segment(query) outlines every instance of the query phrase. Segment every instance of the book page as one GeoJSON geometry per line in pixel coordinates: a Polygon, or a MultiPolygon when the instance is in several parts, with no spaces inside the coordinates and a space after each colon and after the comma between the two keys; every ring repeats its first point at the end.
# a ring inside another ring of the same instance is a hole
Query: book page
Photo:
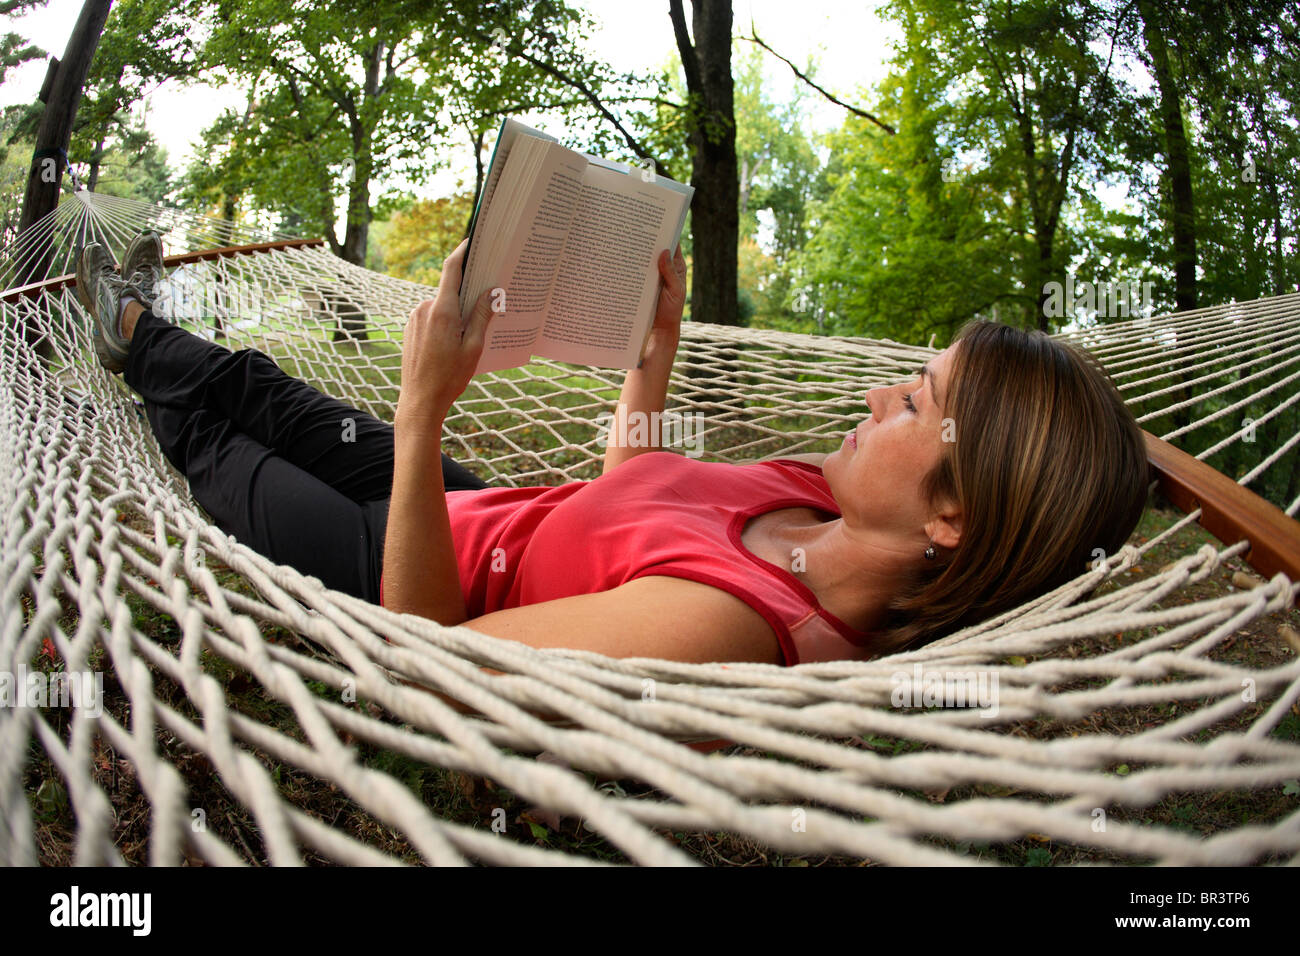
{"type": "Polygon", "coordinates": [[[660,251],[676,241],[689,199],[679,192],[603,166],[588,165],[551,296],[550,308],[537,347],[538,354],[560,361],[611,368],[631,368],[636,364],[653,316],[660,282],[656,261],[660,251]]]}
{"type": "Polygon", "coordinates": [[[477,201],[469,230],[470,244],[463,267],[461,293],[464,289],[464,280],[469,274],[479,254],[478,236],[480,223],[486,215],[514,143],[521,137],[530,137],[557,143],[554,137],[511,118],[505,118],[502,123],[496,140],[483,187],[477,201]]]}
{"type": "Polygon", "coordinates": [[[588,153],[580,153],[590,164],[620,171],[630,176],[638,178],[643,182],[651,183],[678,193],[685,198],[681,205],[678,223],[673,232],[674,237],[679,240],[683,229],[687,212],[695,191],[694,187],[677,182],[667,177],[653,173],[653,165],[638,165],[596,156],[588,153]]]}
{"type": "Polygon", "coordinates": [[[462,315],[467,320],[481,293],[493,289],[493,312],[477,373],[524,365],[532,356],[541,331],[567,233],[578,204],[586,162],[579,154],[553,143],[522,138],[515,144],[483,226],[478,269],[463,282],[462,315]]]}

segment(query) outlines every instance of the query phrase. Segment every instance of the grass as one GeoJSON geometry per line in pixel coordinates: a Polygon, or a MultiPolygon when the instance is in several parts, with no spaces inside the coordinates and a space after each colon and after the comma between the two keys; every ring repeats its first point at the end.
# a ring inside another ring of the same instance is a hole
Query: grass
{"type": "MultiPolygon", "coordinates": [[[[438,817],[493,832],[503,831],[517,841],[610,862],[626,862],[621,850],[577,820],[541,810],[498,782],[434,766],[354,740],[349,741],[359,762],[400,782],[438,817]]],[[[1250,823],[1272,823],[1300,810],[1300,782],[1256,790],[1172,794],[1146,808],[1107,808],[1108,819],[1208,835],[1250,823]]],[[[318,820],[399,859],[418,863],[419,855],[402,834],[364,810],[331,783],[255,750],[250,752],[270,773],[283,798],[318,820]]],[[[266,863],[266,850],[252,814],[230,793],[208,756],[192,751],[166,732],[156,734],[158,755],[178,770],[188,786],[187,805],[201,810],[203,824],[250,863],[266,863]]],[[[147,863],[152,809],[130,763],[98,737],[94,740],[93,777],[114,808],[114,843],[128,863],[147,863]]],[[[31,742],[25,782],[34,818],[40,863],[60,866],[71,863],[77,823],[67,788],[43,747],[31,742]]],[[[724,866],[779,866],[870,865],[873,861],[826,855],[790,855],[728,832],[663,832],[662,836],[701,863],[724,866]]],[[[957,843],[931,837],[931,844],[974,859],[1022,866],[1135,862],[1130,858],[1032,835],[1006,843],[957,843]]],[[[1175,716],[1191,705],[1173,702],[1114,709],[1071,721],[1045,718],[1021,721],[1004,728],[1004,733],[1041,740],[1100,733],[1124,735],[1175,716]]],[[[306,739],[292,710],[218,654],[202,651],[202,669],[223,686],[228,707],[296,739],[306,739]]],[[[1295,654],[1276,632],[1282,620],[1300,630],[1300,613],[1294,609],[1249,623],[1214,650],[1212,657],[1260,668],[1281,665],[1295,654]]],[[[1212,540],[1193,525],[1153,548],[1124,578],[1141,578],[1212,540]]],[[[169,647],[181,638],[176,620],[131,593],[126,596],[136,627],[152,640],[169,647]]],[[[930,804],[953,804],[985,797],[1046,798],[986,782],[940,792],[900,791],[903,796],[930,804]]],[[[603,390],[601,381],[555,369],[547,381],[507,375],[491,387],[506,395],[515,387],[540,398],[562,383],[603,390]]],[[[1210,578],[1183,588],[1164,603],[1188,603],[1230,592],[1233,573],[1247,570],[1235,559],[1210,578]]],[[[89,666],[105,673],[106,707],[129,727],[130,706],[102,646],[96,646],[89,666]]],[[[927,744],[902,738],[867,736],[852,744],[890,758],[927,749],[927,744]]],[[[1091,655],[1133,642],[1146,634],[1117,634],[1077,641],[1060,652],[1067,656],[1091,655]]],[[[590,786],[635,798],[663,797],[642,780],[605,780],[587,773],[590,786]]],[[[202,717],[179,687],[158,675],[154,696],[196,722],[202,717]]],[[[1270,703],[1263,700],[1192,740],[1246,730],[1270,703]]],[[[1181,517],[1170,510],[1151,508],[1135,533],[1134,542],[1148,541],[1181,517]]],[[[265,641],[320,652],[298,634],[262,622],[260,630],[265,641]]],[[[1300,744],[1300,709],[1293,707],[1272,734],[1279,739],[1300,744]]],[[[544,452],[555,439],[546,429],[518,430],[516,441],[544,452]]],[[[248,584],[228,569],[210,565],[224,588],[250,594],[248,584]]],[[[74,599],[60,593],[63,633],[73,633],[78,619],[74,599]]],[[[398,345],[380,340],[358,346],[375,359],[398,356],[398,345]]],[[[45,709],[43,717],[65,741],[68,733],[66,711],[45,709]]],[[[32,664],[50,671],[62,665],[47,647],[32,664]]],[[[364,698],[354,705],[380,720],[396,722],[364,698]]],[[[363,379],[382,393],[387,383],[371,369],[362,369],[363,379]]],[[[286,359],[286,370],[313,379],[312,370],[286,359]]],[[[323,684],[312,684],[314,693],[336,701],[337,693],[323,684]]],[[[1118,764],[1110,771],[1123,776],[1142,768],[1118,764]]],[[[725,752],[763,756],[762,752],[733,746],[725,752]]],[[[122,520],[150,533],[135,515],[122,520]]],[[[33,614],[29,595],[23,595],[27,619],[33,614]]],[[[309,855],[308,863],[329,862],[309,855]]]]}

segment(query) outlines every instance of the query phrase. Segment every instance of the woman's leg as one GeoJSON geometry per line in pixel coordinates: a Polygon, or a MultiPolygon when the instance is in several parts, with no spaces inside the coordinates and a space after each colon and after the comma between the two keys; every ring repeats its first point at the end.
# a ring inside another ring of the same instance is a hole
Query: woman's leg
{"type": "MultiPolygon", "coordinates": [[[[285,375],[273,362],[253,350],[234,353],[144,312],[135,321],[123,379],[143,397],[146,415],[167,459],[188,478],[192,494],[222,530],[267,557],[321,579],[326,586],[378,603],[392,467],[392,428],[285,375]],[[341,441],[345,417],[354,419],[356,441],[341,441]],[[231,412],[245,416],[247,424],[232,419],[231,412]]],[[[487,487],[480,479],[443,455],[444,482],[448,491],[487,487]]]]}
{"type": "MultiPolygon", "coordinates": [[[[225,417],[259,444],[358,503],[388,497],[392,486],[393,426],[349,406],[284,373],[271,359],[253,348],[233,352],[163,321],[146,311],[136,320],[123,379],[144,398],[146,403],[181,408],[207,408],[225,417]]],[[[488,487],[478,477],[443,455],[443,473],[446,490],[488,487]]]]}
{"type": "Polygon", "coordinates": [[[146,400],[146,414],[169,460],[187,476],[192,494],[222,530],[272,560],[318,578],[328,587],[348,593],[373,603],[378,603],[386,507],[377,509],[375,503],[360,504],[256,441],[219,413],[210,409],[173,407],[146,400]]]}

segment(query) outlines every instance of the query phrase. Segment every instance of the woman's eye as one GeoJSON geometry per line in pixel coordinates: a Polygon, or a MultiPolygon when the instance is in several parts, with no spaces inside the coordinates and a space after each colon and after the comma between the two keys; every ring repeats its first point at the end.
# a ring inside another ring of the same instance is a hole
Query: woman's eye
{"type": "Polygon", "coordinates": [[[912,399],[912,393],[908,393],[903,396],[904,403],[908,409],[914,413],[917,411],[912,399]]]}

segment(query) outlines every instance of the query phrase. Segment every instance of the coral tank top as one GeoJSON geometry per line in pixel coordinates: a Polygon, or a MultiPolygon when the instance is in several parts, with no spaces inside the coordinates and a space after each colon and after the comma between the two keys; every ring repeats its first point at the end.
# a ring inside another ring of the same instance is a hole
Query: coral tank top
{"type": "Polygon", "coordinates": [[[780,460],[743,465],[703,462],[672,453],[643,453],[597,479],[554,487],[496,488],[448,492],[447,503],[462,588],[470,620],[493,611],[608,590],[638,578],[655,575],[683,578],[726,590],[762,615],[776,634],[786,664],[867,658],[867,634],[853,629],[821,607],[812,591],[790,571],[760,558],[742,546],[741,534],[748,519],[781,508],[808,507],[836,515],[841,513],[819,469],[806,463],[780,460]]]}

